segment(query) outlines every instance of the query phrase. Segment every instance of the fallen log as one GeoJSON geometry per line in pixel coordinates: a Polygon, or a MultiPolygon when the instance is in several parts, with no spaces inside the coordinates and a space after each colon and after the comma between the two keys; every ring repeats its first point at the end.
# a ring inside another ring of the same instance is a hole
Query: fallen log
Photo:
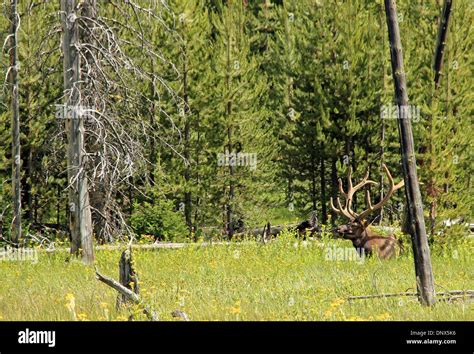
{"type": "Polygon", "coordinates": [[[269,221],[264,227],[255,228],[251,229],[245,229],[242,231],[234,234],[234,237],[241,238],[249,237],[254,237],[265,243],[269,240],[269,238],[278,236],[283,230],[289,230],[296,231],[299,236],[303,236],[306,240],[306,235],[309,230],[311,237],[315,233],[320,231],[320,228],[318,224],[318,220],[316,211],[312,211],[309,215],[307,219],[297,223],[282,225],[271,226],[269,221]]]}
{"type": "Polygon", "coordinates": [[[321,230],[318,224],[318,220],[315,212],[312,212],[309,218],[298,223],[289,224],[285,225],[281,225],[271,226],[269,221],[264,227],[245,230],[239,233],[235,233],[234,237],[240,238],[251,237],[256,237],[254,238],[259,239],[265,244],[270,238],[278,236],[283,230],[288,230],[297,232],[297,235],[306,239],[308,232],[310,237],[314,236],[314,234],[320,232],[321,230]]]}
{"type": "Polygon", "coordinates": [[[294,228],[299,224],[284,225],[280,225],[272,226],[268,227],[270,223],[267,223],[267,225],[263,227],[251,229],[238,233],[234,233],[234,237],[239,238],[250,237],[254,237],[258,239],[260,237],[265,233],[266,233],[267,237],[274,236],[276,236],[282,232],[283,230],[288,229],[294,228]]]}
{"type": "Polygon", "coordinates": [[[158,321],[157,317],[156,312],[144,304],[140,298],[140,296],[113,279],[103,275],[96,269],[96,276],[98,280],[102,282],[111,287],[117,291],[128,300],[142,308],[144,313],[150,321],[158,321]]]}
{"type": "MultiPolygon", "coordinates": [[[[437,293],[437,297],[438,296],[442,297],[437,300],[446,301],[457,300],[466,298],[469,299],[474,299],[474,290],[453,290],[449,291],[437,293]]],[[[401,293],[393,293],[379,294],[356,296],[348,296],[348,301],[365,299],[384,298],[396,297],[411,296],[416,296],[420,295],[416,292],[403,292],[401,293]]]]}

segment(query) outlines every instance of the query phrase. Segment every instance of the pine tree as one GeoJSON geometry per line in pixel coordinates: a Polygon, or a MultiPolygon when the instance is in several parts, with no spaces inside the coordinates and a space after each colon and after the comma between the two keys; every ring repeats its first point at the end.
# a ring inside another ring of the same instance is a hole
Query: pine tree
{"type": "Polygon", "coordinates": [[[230,1],[225,5],[220,7],[218,12],[214,13],[212,19],[216,31],[215,56],[212,65],[216,77],[215,88],[213,97],[215,109],[213,113],[221,128],[215,133],[222,138],[219,156],[222,167],[218,176],[223,178],[222,193],[224,208],[224,216],[226,233],[230,239],[240,219],[243,215],[242,207],[253,199],[248,189],[248,179],[254,180],[265,168],[259,159],[266,160],[265,152],[259,149],[265,142],[266,137],[261,125],[266,115],[265,111],[258,109],[266,86],[265,77],[259,75],[256,57],[251,55],[249,36],[247,32],[250,15],[247,7],[241,1],[230,1]],[[250,158],[244,166],[239,165],[238,157],[244,156],[250,158]],[[257,163],[258,167],[253,164],[257,163]]]}

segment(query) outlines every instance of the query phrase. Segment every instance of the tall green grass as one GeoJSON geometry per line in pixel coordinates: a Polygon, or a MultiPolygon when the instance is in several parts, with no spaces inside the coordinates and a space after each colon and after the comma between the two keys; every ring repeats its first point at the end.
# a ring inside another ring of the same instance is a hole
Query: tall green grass
{"type": "MultiPolygon", "coordinates": [[[[177,308],[185,312],[193,320],[420,320],[474,320],[474,304],[467,302],[440,302],[431,308],[423,307],[412,297],[347,301],[348,296],[410,291],[416,291],[413,259],[409,253],[397,259],[383,261],[373,258],[362,261],[328,260],[327,249],[335,247],[352,247],[350,242],[330,240],[303,243],[286,234],[281,239],[266,245],[248,242],[209,246],[190,245],[181,249],[135,250],[134,257],[140,280],[141,295],[145,303],[156,309],[161,320],[174,320],[170,313],[177,308]]],[[[117,292],[95,279],[95,270],[77,261],[66,262],[66,252],[48,254],[41,252],[38,263],[0,261],[0,320],[126,320],[131,312],[138,312],[137,308],[114,309],[117,292]]],[[[469,241],[453,249],[433,250],[432,259],[437,291],[474,289],[473,242],[469,241]]],[[[101,273],[117,279],[120,251],[98,251],[96,265],[101,273]]],[[[141,314],[137,319],[145,319],[141,314]]]]}

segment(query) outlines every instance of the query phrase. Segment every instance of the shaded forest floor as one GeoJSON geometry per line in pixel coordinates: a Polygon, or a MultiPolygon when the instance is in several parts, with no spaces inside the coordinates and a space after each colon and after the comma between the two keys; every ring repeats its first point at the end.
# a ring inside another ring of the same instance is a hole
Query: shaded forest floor
{"type": "MultiPolygon", "coordinates": [[[[139,275],[141,295],[145,303],[156,309],[161,320],[176,320],[170,315],[173,310],[179,309],[187,313],[191,320],[435,320],[474,320],[474,302],[439,302],[432,309],[424,308],[412,297],[348,301],[347,296],[415,291],[415,280],[412,256],[408,252],[397,259],[382,262],[376,259],[340,259],[334,251],[352,248],[351,242],[339,240],[312,241],[303,243],[287,235],[274,242],[264,245],[253,242],[223,244],[204,247],[185,247],[177,249],[142,249],[134,251],[135,264],[139,275]]],[[[66,263],[64,252],[50,253],[39,251],[37,263],[29,261],[0,261],[0,320],[126,320],[131,312],[140,312],[135,308],[115,309],[117,293],[96,279],[94,269],[76,261],[66,263]]],[[[443,250],[433,247],[432,259],[437,291],[474,289],[474,240],[470,239],[462,245],[443,250]]],[[[120,250],[98,250],[96,256],[96,267],[104,274],[117,279],[120,250]]]]}

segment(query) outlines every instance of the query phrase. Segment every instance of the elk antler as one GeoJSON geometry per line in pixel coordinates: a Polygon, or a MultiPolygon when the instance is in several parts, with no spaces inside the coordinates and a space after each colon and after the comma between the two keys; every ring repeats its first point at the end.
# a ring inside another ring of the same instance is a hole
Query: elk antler
{"type": "Polygon", "coordinates": [[[348,176],[348,190],[346,194],[343,189],[342,180],[339,178],[339,191],[345,198],[345,205],[343,209],[339,197],[336,199],[338,208],[334,206],[332,197],[330,200],[330,205],[332,210],[337,213],[346,217],[353,222],[356,219],[362,220],[368,216],[372,212],[379,209],[386,204],[395,191],[404,186],[404,180],[395,185],[392,177],[386,165],[383,163],[383,167],[386,173],[389,183],[389,190],[380,202],[373,206],[372,207],[369,191],[366,191],[366,197],[368,208],[361,213],[358,214],[352,210],[352,204],[353,196],[356,191],[369,184],[378,185],[378,183],[367,179],[369,176],[369,170],[360,183],[355,186],[352,185],[352,169],[349,167],[348,176]]]}
{"type": "Polygon", "coordinates": [[[345,197],[345,204],[344,209],[341,205],[341,202],[339,197],[336,198],[338,208],[334,207],[332,196],[330,199],[330,205],[333,211],[337,213],[346,217],[352,221],[356,219],[359,215],[352,210],[352,202],[354,193],[358,190],[364,186],[368,184],[372,184],[377,185],[377,182],[371,181],[373,180],[368,180],[369,174],[368,170],[362,181],[355,186],[353,186],[352,181],[352,169],[353,168],[349,167],[347,181],[348,179],[348,192],[344,192],[343,186],[342,179],[339,179],[339,190],[341,194],[345,197]]]}
{"type": "Polygon", "coordinates": [[[395,191],[403,187],[404,185],[404,180],[400,181],[399,183],[395,185],[393,179],[390,172],[385,164],[382,165],[386,173],[389,183],[389,190],[385,195],[380,201],[380,202],[373,206],[372,205],[369,190],[366,191],[366,200],[368,208],[360,214],[357,218],[360,220],[362,220],[368,216],[372,212],[381,208],[386,204],[395,191]]]}

